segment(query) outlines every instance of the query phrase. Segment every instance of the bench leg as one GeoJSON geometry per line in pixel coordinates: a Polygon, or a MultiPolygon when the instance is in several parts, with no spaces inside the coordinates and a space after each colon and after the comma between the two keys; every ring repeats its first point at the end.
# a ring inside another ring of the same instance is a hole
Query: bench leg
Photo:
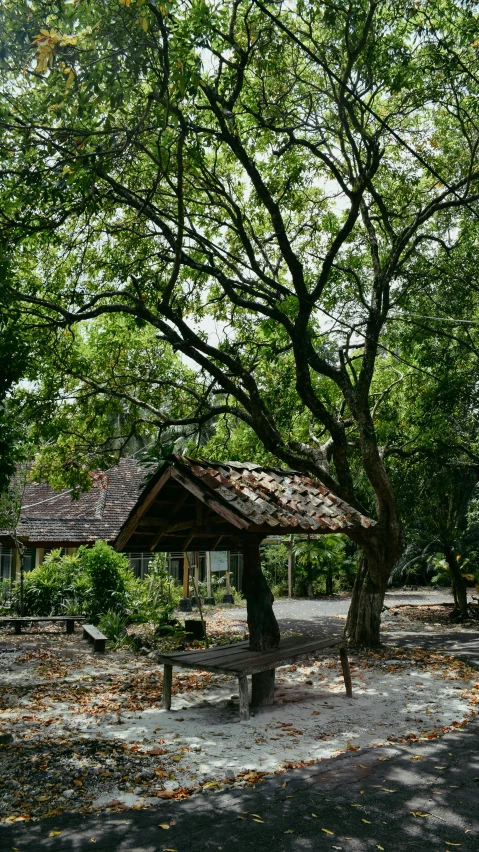
{"type": "Polygon", "coordinates": [[[346,694],[348,697],[352,697],[352,683],[350,670],[347,652],[345,647],[340,647],[340,657],[344,681],[346,690],[346,694]]]}
{"type": "Polygon", "coordinates": [[[164,663],[163,688],[163,705],[166,710],[171,710],[171,698],[172,676],[172,665],[164,663]]]}
{"type": "Polygon", "coordinates": [[[244,721],[248,720],[249,716],[248,682],[246,674],[238,677],[239,699],[239,709],[240,719],[244,721]]]}
{"type": "Polygon", "coordinates": [[[74,625],[74,621],[72,620],[67,620],[66,623],[66,633],[70,635],[74,633],[75,626],[74,625]]]}
{"type": "Polygon", "coordinates": [[[275,668],[262,672],[256,673],[252,675],[252,693],[251,702],[252,706],[266,706],[274,704],[275,668]]]}
{"type": "Polygon", "coordinates": [[[22,626],[20,621],[14,621],[14,630],[17,635],[21,634],[21,626],[22,626]]]}

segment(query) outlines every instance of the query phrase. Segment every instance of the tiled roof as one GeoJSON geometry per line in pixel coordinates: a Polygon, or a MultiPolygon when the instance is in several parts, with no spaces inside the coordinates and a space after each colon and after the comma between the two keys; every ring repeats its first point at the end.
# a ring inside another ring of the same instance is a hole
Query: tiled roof
{"type": "MultiPolygon", "coordinates": [[[[27,544],[40,546],[71,545],[93,542],[98,539],[114,541],[125,519],[136,503],[144,485],[145,471],[134,459],[122,459],[118,465],[105,472],[99,472],[93,476],[92,488],[87,492],[82,492],[78,499],[72,499],[72,489],[57,492],[46,483],[28,483],[22,499],[21,519],[17,529],[17,536],[27,544]]],[[[0,530],[0,535],[8,537],[8,530],[0,530]]]]}
{"type": "Polygon", "coordinates": [[[375,523],[372,519],[362,514],[332,493],[319,481],[292,470],[262,466],[250,463],[234,462],[214,462],[181,456],[176,456],[172,462],[189,471],[209,489],[226,501],[229,509],[234,509],[248,521],[249,525],[270,527],[277,532],[282,528],[295,528],[299,532],[340,532],[360,526],[367,528],[375,523]]]}

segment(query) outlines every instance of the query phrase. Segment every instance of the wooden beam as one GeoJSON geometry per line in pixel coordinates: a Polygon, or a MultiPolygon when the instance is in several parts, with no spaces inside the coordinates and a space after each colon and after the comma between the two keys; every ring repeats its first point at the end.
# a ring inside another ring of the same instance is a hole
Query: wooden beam
{"type": "Polygon", "coordinates": [[[143,499],[140,499],[130,514],[117,537],[114,544],[115,550],[122,550],[127,543],[137,526],[140,519],[144,514],[153,502],[156,496],[171,476],[171,469],[169,466],[159,478],[156,484],[152,486],[143,499]]]}
{"type": "Polygon", "coordinates": [[[196,532],[192,531],[184,540],[182,545],[179,550],[186,551],[188,547],[188,546],[194,537],[196,532]]]}
{"type": "Polygon", "coordinates": [[[149,550],[153,551],[163,536],[166,529],[173,529],[169,525],[174,518],[177,513],[190,495],[187,491],[183,490],[183,491],[179,498],[173,506],[168,518],[164,522],[165,526],[161,523],[162,528],[151,544],[149,550]]]}
{"type": "Polygon", "coordinates": [[[212,551],[215,551],[221,541],[224,536],[222,535],[220,535],[216,541],[212,548],[212,551]]]}
{"type": "Polygon", "coordinates": [[[246,529],[250,526],[250,522],[238,513],[222,503],[212,494],[192,480],[176,467],[173,467],[171,472],[172,478],[179,482],[196,497],[197,497],[217,514],[223,517],[239,529],[246,529]]]}

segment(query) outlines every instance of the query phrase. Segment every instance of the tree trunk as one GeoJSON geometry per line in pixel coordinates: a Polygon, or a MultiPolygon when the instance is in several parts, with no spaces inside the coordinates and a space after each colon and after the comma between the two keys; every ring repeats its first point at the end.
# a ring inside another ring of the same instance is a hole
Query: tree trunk
{"type": "Polygon", "coordinates": [[[371,538],[362,541],[363,550],[353,590],[352,598],[345,629],[345,634],[353,644],[368,647],[376,647],[380,645],[380,622],[388,580],[392,569],[401,552],[400,526],[396,526],[396,537],[392,534],[395,530],[388,529],[386,534],[376,528],[371,538]]]}
{"type": "Polygon", "coordinates": [[[274,599],[261,569],[260,553],[259,549],[261,538],[253,535],[244,537],[242,545],[244,563],[243,574],[243,590],[247,603],[247,619],[249,630],[251,650],[265,650],[279,647],[280,632],[272,606],[274,599]]]}
{"type": "Polygon", "coordinates": [[[467,589],[466,581],[462,574],[460,564],[457,560],[453,549],[444,545],[443,550],[446,561],[452,577],[453,589],[455,604],[460,619],[468,619],[467,589]]]}

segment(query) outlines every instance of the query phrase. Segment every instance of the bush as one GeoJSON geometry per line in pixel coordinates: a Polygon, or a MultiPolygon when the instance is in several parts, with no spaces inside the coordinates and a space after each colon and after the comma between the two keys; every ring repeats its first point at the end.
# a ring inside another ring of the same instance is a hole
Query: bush
{"type": "MultiPolygon", "coordinates": [[[[32,615],[45,616],[63,614],[65,603],[75,597],[79,591],[81,567],[77,556],[62,556],[59,549],[53,551],[45,557],[45,562],[24,576],[24,615],[32,615]]],[[[20,582],[16,581],[13,585],[12,592],[12,602],[15,612],[20,612],[20,582]]]]}
{"type": "Polygon", "coordinates": [[[129,565],[127,556],[117,552],[104,541],[97,541],[93,547],[80,547],[77,554],[86,584],[86,610],[89,617],[96,619],[102,614],[111,610],[125,614],[128,607],[130,593],[137,584],[132,570],[129,565]]]}
{"type": "MultiPolygon", "coordinates": [[[[60,549],[47,554],[44,563],[24,576],[24,614],[44,616],[57,615],[84,615],[95,621],[104,613],[112,610],[125,616],[141,609],[143,597],[141,583],[137,581],[125,555],[118,553],[104,541],[97,541],[93,547],[81,546],[75,555],[61,555],[60,549]]],[[[16,612],[20,612],[20,582],[16,581],[13,587],[13,606],[16,612]]]]}
{"type": "Polygon", "coordinates": [[[99,626],[100,631],[110,640],[116,642],[118,641],[122,634],[126,633],[126,628],[127,620],[122,613],[113,610],[109,610],[100,617],[99,626]]]}

